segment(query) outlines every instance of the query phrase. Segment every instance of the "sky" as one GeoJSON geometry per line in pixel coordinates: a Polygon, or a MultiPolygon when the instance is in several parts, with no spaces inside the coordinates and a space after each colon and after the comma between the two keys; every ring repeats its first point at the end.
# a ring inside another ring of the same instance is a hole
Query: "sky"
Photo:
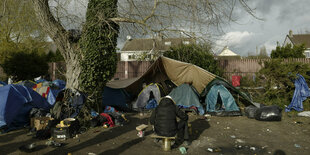
{"type": "MultiPolygon", "coordinates": [[[[265,46],[268,54],[275,48],[278,42],[282,45],[286,36],[291,29],[294,34],[310,33],[310,0],[253,0],[251,1],[247,1],[248,5],[254,10],[256,16],[264,20],[258,20],[247,13],[240,6],[235,8],[234,16],[236,17],[237,21],[226,25],[222,25],[223,29],[223,32],[212,40],[215,44],[213,52],[216,53],[220,53],[222,49],[226,46],[234,52],[242,56],[254,55],[258,54],[261,47],[265,46]]],[[[77,16],[85,19],[85,16],[87,1],[75,0],[71,0],[68,11],[71,12],[77,16]],[[79,3],[74,3],[74,1],[79,1],[79,3]]],[[[123,47],[125,38],[121,39],[118,39],[118,48],[120,49],[123,47]]],[[[81,21],[76,24],[69,23],[72,27],[77,27],[73,25],[80,25],[81,21]]],[[[119,36],[124,37],[124,34],[119,36]]]]}
{"type": "Polygon", "coordinates": [[[310,32],[310,0],[254,0],[248,3],[250,7],[255,9],[255,15],[264,19],[262,20],[258,20],[254,18],[241,9],[237,9],[235,13],[238,18],[238,23],[232,23],[224,27],[224,34],[215,41],[217,45],[214,52],[219,53],[224,46],[228,46],[229,49],[238,54],[242,56],[255,55],[257,49],[259,50],[263,46],[265,46],[269,55],[272,49],[275,49],[278,41],[282,45],[289,30],[293,30],[293,34],[300,34],[310,32]]]}

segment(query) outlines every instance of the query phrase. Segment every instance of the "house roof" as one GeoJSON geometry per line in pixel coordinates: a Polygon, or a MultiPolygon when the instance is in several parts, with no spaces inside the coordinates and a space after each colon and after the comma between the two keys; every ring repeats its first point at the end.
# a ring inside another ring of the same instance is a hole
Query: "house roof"
{"type": "Polygon", "coordinates": [[[239,55],[233,52],[234,51],[229,50],[227,46],[226,45],[222,51],[218,56],[237,56],[239,55]]]}
{"type": "Polygon", "coordinates": [[[147,38],[149,39],[133,39],[127,40],[121,51],[149,51],[153,49],[154,47],[154,50],[168,50],[173,46],[179,45],[183,43],[184,45],[183,41],[189,41],[189,43],[195,43],[194,39],[190,38],[171,38],[157,39],[153,39],[147,38]]]}
{"type": "Polygon", "coordinates": [[[306,49],[307,48],[310,48],[310,34],[295,34],[291,36],[289,35],[286,36],[291,40],[291,41],[294,45],[299,44],[305,44],[306,49]]]}

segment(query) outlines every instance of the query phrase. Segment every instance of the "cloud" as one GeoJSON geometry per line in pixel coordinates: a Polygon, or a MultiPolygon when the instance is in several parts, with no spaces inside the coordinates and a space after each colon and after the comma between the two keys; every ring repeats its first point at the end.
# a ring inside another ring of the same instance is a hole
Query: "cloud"
{"type": "Polygon", "coordinates": [[[251,32],[245,31],[232,31],[234,32],[229,32],[223,35],[220,39],[215,42],[217,48],[214,50],[220,50],[224,47],[227,46],[235,48],[237,48],[239,47],[246,42],[248,42],[255,34],[251,32]]]}

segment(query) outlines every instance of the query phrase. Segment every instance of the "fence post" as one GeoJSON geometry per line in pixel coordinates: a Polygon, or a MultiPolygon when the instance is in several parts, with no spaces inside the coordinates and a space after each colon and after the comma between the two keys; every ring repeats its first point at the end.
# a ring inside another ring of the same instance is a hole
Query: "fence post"
{"type": "Polygon", "coordinates": [[[52,65],[52,80],[53,82],[56,78],[56,62],[53,62],[52,65]]]}
{"type": "Polygon", "coordinates": [[[125,79],[128,79],[128,61],[125,61],[125,79]]]}

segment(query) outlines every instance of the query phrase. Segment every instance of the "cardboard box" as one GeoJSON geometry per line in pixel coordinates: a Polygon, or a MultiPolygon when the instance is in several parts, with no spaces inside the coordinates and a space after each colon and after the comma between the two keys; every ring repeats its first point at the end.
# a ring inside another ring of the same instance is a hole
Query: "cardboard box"
{"type": "Polygon", "coordinates": [[[48,124],[48,121],[53,119],[50,117],[33,117],[35,118],[31,118],[31,125],[32,129],[33,127],[37,129],[35,130],[40,130],[45,129],[48,124]]]}

